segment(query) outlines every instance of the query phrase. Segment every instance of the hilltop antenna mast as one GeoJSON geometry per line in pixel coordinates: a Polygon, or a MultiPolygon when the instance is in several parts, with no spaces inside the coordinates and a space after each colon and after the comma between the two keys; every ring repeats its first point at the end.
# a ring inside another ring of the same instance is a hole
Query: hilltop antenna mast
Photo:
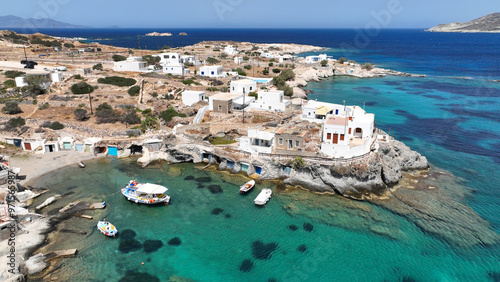
{"type": "Polygon", "coordinates": [[[23,48],[26,62],[28,59],[27,58],[26,49],[25,51],[25,47],[23,44],[23,48]]]}

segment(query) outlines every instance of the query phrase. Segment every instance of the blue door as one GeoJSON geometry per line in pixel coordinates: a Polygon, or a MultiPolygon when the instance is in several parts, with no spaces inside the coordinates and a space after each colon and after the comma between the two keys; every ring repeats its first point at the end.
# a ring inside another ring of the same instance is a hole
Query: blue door
{"type": "Polygon", "coordinates": [[[257,166],[255,166],[255,172],[260,175],[262,171],[262,168],[257,166]]]}
{"type": "Polygon", "coordinates": [[[79,152],[83,151],[83,144],[76,144],[75,147],[76,151],[81,151],[79,152]]]}
{"type": "Polygon", "coordinates": [[[20,139],[14,139],[14,143],[15,147],[21,147],[22,140],[20,139]]]}
{"type": "Polygon", "coordinates": [[[108,149],[108,154],[112,156],[117,156],[118,152],[117,154],[117,147],[113,147],[109,146],[108,149]]]}

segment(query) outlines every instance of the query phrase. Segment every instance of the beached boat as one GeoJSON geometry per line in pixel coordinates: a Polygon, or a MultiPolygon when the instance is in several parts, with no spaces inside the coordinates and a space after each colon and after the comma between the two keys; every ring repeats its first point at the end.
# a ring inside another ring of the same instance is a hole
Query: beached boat
{"type": "Polygon", "coordinates": [[[82,163],[84,162],[78,162],[78,166],[81,168],[85,168],[85,164],[82,163]]]}
{"type": "Polygon", "coordinates": [[[131,180],[126,186],[125,188],[121,188],[121,192],[128,200],[136,203],[147,204],[159,204],[161,203],[168,204],[171,197],[165,194],[168,189],[165,187],[160,185],[149,183],[139,183],[135,180],[131,180]]]}
{"type": "Polygon", "coordinates": [[[99,221],[97,224],[97,229],[106,236],[113,237],[118,233],[118,231],[115,226],[106,220],[102,220],[104,221],[99,221]]]}
{"type": "Polygon", "coordinates": [[[268,188],[264,188],[255,199],[254,202],[257,205],[264,205],[268,202],[271,197],[272,193],[272,190],[268,188]]]}
{"type": "Polygon", "coordinates": [[[240,193],[245,193],[251,190],[255,185],[255,180],[250,180],[252,181],[249,181],[245,184],[241,186],[240,187],[240,193]]]}

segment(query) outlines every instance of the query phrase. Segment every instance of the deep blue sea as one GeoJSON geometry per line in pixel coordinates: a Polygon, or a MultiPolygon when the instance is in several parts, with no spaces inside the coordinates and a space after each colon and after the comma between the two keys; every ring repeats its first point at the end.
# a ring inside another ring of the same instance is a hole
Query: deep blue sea
{"type": "MultiPolygon", "coordinates": [[[[41,178],[39,183],[63,193],[70,187],[83,188],[90,176],[95,183],[86,189],[76,189],[75,197],[99,200],[104,194],[110,205],[103,213],[122,230],[131,229],[137,233],[136,239],[123,243],[125,239],[110,240],[94,233],[89,236],[59,234],[54,237],[66,236],[66,245],[78,244],[81,249],[79,256],[64,263],[75,281],[118,280],[135,272],[147,272],[163,281],[174,275],[205,281],[294,281],[500,281],[500,246],[477,246],[471,249],[460,249],[439,237],[422,231],[414,223],[370,203],[349,203],[337,197],[318,196],[302,191],[276,194],[265,209],[257,209],[251,202],[256,193],[245,198],[237,194],[237,185],[245,180],[234,176],[212,172],[201,172],[191,165],[161,165],[142,170],[131,160],[107,160],[90,164],[85,173],[73,167],[41,178]],[[148,208],[129,203],[119,195],[111,196],[120,184],[134,177],[147,181],[168,183],[174,203],[168,207],[148,208]],[[405,239],[391,239],[370,232],[371,227],[380,225],[395,227],[405,239]],[[149,254],[141,247],[145,240],[161,240],[164,246],[149,254]],[[220,185],[224,193],[211,194],[208,185],[220,185]],[[190,175],[210,178],[205,181],[185,180],[190,175]],[[183,243],[174,247],[167,242],[178,236],[183,243]],[[313,230],[308,233],[307,223],[312,224],[313,230]]],[[[174,33],[173,37],[140,37],[141,48],[155,49],[164,45],[175,47],[192,44],[205,40],[228,40],[264,43],[294,43],[315,45],[328,48],[325,52],[337,58],[342,56],[361,63],[368,62],[384,68],[426,75],[426,77],[391,77],[367,79],[336,77],[309,83],[306,88],[314,91],[308,98],[330,102],[364,106],[368,112],[375,113],[377,125],[427,157],[431,165],[450,172],[456,177],[457,187],[465,185],[471,196],[466,198],[466,203],[491,224],[492,229],[500,233],[500,57],[500,34],[473,34],[431,33],[420,30],[382,30],[376,34],[363,34],[356,30],[290,29],[237,29],[58,29],[56,36],[79,37],[123,47],[138,48],[137,36],[153,31],[174,33]],[[180,32],[187,32],[189,36],[175,36],[180,32]]],[[[74,218],[66,225],[93,228],[91,223],[74,218]]],[[[53,36],[54,30],[39,30],[53,36]]]]}

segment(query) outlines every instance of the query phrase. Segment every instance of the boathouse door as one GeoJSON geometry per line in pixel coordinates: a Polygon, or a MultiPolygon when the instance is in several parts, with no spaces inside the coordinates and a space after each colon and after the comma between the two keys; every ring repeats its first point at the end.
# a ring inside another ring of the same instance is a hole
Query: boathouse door
{"type": "Polygon", "coordinates": [[[31,144],[29,143],[24,143],[25,150],[29,150],[29,152],[32,148],[31,149],[31,144]]]}
{"type": "Polygon", "coordinates": [[[332,143],[334,144],[338,144],[338,139],[339,135],[337,134],[333,134],[333,139],[332,143]]]}

